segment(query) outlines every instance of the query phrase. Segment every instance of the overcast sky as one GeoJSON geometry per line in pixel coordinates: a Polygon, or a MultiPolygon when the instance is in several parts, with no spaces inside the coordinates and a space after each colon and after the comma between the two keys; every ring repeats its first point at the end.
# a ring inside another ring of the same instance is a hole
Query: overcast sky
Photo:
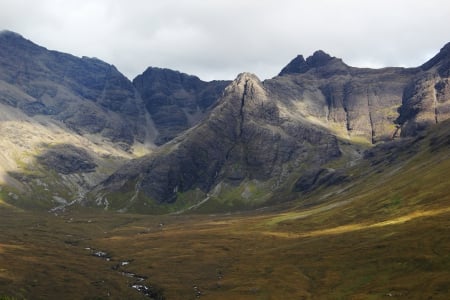
{"type": "Polygon", "coordinates": [[[450,0],[220,0],[16,0],[0,0],[0,28],[14,31],[47,48],[82,56],[96,57],[114,65],[130,79],[143,72],[148,66],[165,67],[196,75],[205,80],[235,78],[237,74],[244,71],[253,72],[262,79],[274,77],[292,59],[299,53],[306,57],[319,49],[342,59],[349,65],[374,67],[393,66],[418,66],[437,53],[442,46],[450,41],[450,0]]]}

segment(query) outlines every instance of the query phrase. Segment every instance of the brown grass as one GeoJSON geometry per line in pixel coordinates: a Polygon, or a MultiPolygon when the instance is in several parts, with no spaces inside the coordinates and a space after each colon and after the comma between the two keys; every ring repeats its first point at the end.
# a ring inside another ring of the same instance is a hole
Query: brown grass
{"type": "MultiPolygon", "coordinates": [[[[0,296],[18,299],[148,299],[130,287],[132,280],[111,268],[121,261],[132,260],[121,269],[148,277],[146,284],[162,289],[166,299],[282,299],[450,299],[450,200],[448,175],[450,164],[448,148],[439,153],[421,152],[417,155],[394,164],[383,163],[345,189],[341,187],[329,190],[325,194],[308,196],[277,212],[275,207],[270,210],[226,215],[180,215],[148,216],[78,209],[56,216],[52,214],[22,211],[0,203],[0,296]],[[111,254],[112,261],[92,256],[86,247],[102,250],[111,254]],[[311,205],[320,198],[323,204],[304,207],[305,203],[311,205]]],[[[370,165],[361,165],[352,172],[363,174],[370,165]]]]}
{"type": "Polygon", "coordinates": [[[309,225],[306,218],[291,218],[274,226],[274,220],[279,220],[280,214],[217,216],[151,216],[100,214],[73,212],[63,216],[42,215],[2,209],[2,234],[0,248],[0,294],[29,299],[141,299],[141,295],[129,287],[131,280],[110,268],[121,260],[133,260],[123,269],[149,277],[147,282],[162,288],[167,299],[196,299],[196,290],[200,290],[202,299],[380,299],[390,296],[407,299],[447,299],[450,294],[450,208],[443,207],[439,210],[418,211],[379,222],[352,223],[310,231],[298,229],[301,224],[309,225]],[[85,246],[107,251],[114,260],[110,262],[92,256],[85,246]]]}

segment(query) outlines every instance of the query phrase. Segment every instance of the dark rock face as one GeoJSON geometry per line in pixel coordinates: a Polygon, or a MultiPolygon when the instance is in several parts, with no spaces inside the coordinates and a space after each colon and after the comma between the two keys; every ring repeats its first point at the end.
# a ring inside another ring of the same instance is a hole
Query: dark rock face
{"type": "Polygon", "coordinates": [[[165,151],[126,166],[117,174],[112,176],[104,185],[105,190],[110,190],[112,186],[117,189],[123,186],[129,178],[137,179],[141,175],[140,188],[147,196],[160,202],[172,202],[176,200],[177,192],[183,192],[197,188],[207,192],[220,181],[236,184],[245,179],[267,180],[277,177],[282,178],[305,162],[316,167],[341,155],[336,137],[310,124],[282,118],[276,103],[272,102],[266,89],[256,76],[244,73],[225,89],[224,95],[205,120],[198,126],[178,139],[164,146],[165,151]],[[136,171],[136,164],[145,172],[136,171]]]}
{"type": "Polygon", "coordinates": [[[444,77],[449,77],[450,75],[450,43],[447,43],[440,51],[439,53],[427,62],[422,65],[421,68],[422,70],[427,71],[434,69],[438,72],[439,76],[444,77]]]}
{"type": "Polygon", "coordinates": [[[94,58],[78,58],[71,55],[49,50],[34,44],[15,33],[5,31],[0,33],[0,85],[5,88],[0,89],[0,101],[19,108],[30,116],[41,115],[48,115],[55,119],[63,121],[70,128],[80,133],[98,133],[116,142],[131,145],[135,140],[142,141],[146,132],[141,125],[146,123],[145,112],[142,102],[131,82],[125,77],[113,66],[94,58]]]}
{"type": "Polygon", "coordinates": [[[279,74],[279,76],[285,75],[288,74],[294,74],[298,73],[299,74],[307,72],[310,69],[303,56],[302,55],[298,55],[297,57],[293,59],[290,63],[283,68],[279,74]]]}
{"type": "Polygon", "coordinates": [[[295,183],[293,191],[298,192],[306,193],[320,187],[325,187],[333,185],[338,185],[343,183],[348,180],[348,176],[341,170],[328,169],[322,168],[317,169],[306,170],[302,175],[295,183]]]}
{"type": "Polygon", "coordinates": [[[336,73],[344,74],[348,73],[348,66],[343,63],[342,60],[335,57],[332,57],[328,54],[321,50],[317,50],[313,55],[309,57],[305,60],[302,55],[299,55],[293,60],[285,67],[280,71],[279,76],[291,74],[302,74],[311,71],[323,77],[327,77],[338,74],[336,73]]]}
{"type": "Polygon", "coordinates": [[[228,81],[218,81],[204,82],[197,77],[174,71],[168,69],[152,68],[148,68],[144,73],[138,76],[133,80],[133,84],[140,93],[147,109],[151,115],[159,134],[155,144],[160,145],[166,143],[185,130],[195,125],[204,118],[208,110],[222,94],[224,89],[230,82],[228,81]]]}
{"type": "MultiPolygon", "coordinates": [[[[53,146],[37,157],[38,163],[61,174],[86,173],[101,169],[103,161],[94,149],[106,141],[127,150],[137,141],[142,142],[157,131],[156,145],[162,145],[151,154],[128,162],[95,189],[96,196],[125,192],[134,201],[142,201],[138,194],[162,204],[175,202],[181,193],[199,189],[206,195],[222,185],[236,187],[252,182],[263,183],[265,192],[289,191],[302,194],[311,192],[318,188],[341,184],[349,179],[343,171],[329,168],[328,163],[342,157],[344,150],[360,150],[355,144],[378,145],[364,155],[375,166],[397,158],[393,149],[405,150],[402,137],[417,136],[418,141],[424,129],[450,118],[450,44],[446,45],[432,60],[417,68],[387,68],[375,70],[349,67],[337,58],[320,51],[305,59],[300,54],[284,68],[277,77],[261,82],[256,76],[246,73],[240,74],[233,82],[225,81],[205,82],[196,77],[165,69],[150,68],[131,82],[113,66],[94,58],[79,58],[40,47],[14,33],[3,31],[0,35],[0,103],[21,111],[19,115],[32,121],[51,120],[48,124],[57,124],[67,132],[88,136],[95,134],[101,138],[88,141],[93,144],[89,151],[70,145],[53,146]],[[384,155],[385,151],[394,155],[384,155]]],[[[446,136],[429,142],[434,145],[447,145],[446,136]]]]}
{"type": "Polygon", "coordinates": [[[402,136],[412,136],[416,135],[431,125],[439,123],[450,117],[450,43],[441,49],[439,53],[421,67],[422,72],[418,73],[404,90],[402,106],[399,109],[400,115],[397,122],[402,125],[402,136]]]}
{"type": "MultiPolygon", "coordinates": [[[[438,74],[444,74],[442,66],[445,62],[442,55],[427,67],[407,69],[402,68],[364,69],[348,67],[341,60],[319,51],[305,60],[301,55],[296,58],[281,71],[280,76],[261,82],[253,75],[244,73],[226,88],[223,95],[204,120],[192,130],[167,144],[160,153],[134,162],[109,179],[102,188],[106,191],[125,186],[129,177],[138,181],[138,186],[145,195],[159,202],[176,202],[177,193],[197,189],[207,193],[220,182],[236,186],[245,180],[256,180],[264,182],[276,180],[276,186],[282,186],[290,175],[300,171],[292,191],[306,194],[320,187],[341,184],[349,179],[343,171],[326,168],[326,163],[341,156],[338,138],[375,145],[385,141],[387,146],[403,144],[391,140],[407,135],[412,123],[416,128],[421,115],[427,116],[428,111],[439,112],[438,117],[433,114],[431,119],[447,117],[448,79],[438,74]],[[432,105],[423,99],[435,99],[432,105]],[[140,171],[136,171],[136,164],[140,171]]],[[[167,97],[160,101],[167,101],[167,97]]]]}
{"type": "Polygon", "coordinates": [[[37,157],[38,162],[44,165],[50,169],[54,170],[59,173],[64,174],[83,173],[94,172],[97,165],[87,151],[81,148],[76,147],[72,145],[65,144],[61,144],[49,148],[46,152],[42,154],[37,157]]]}
{"type": "Polygon", "coordinates": [[[264,82],[265,86],[270,90],[272,95],[297,115],[313,118],[323,126],[332,130],[341,137],[359,138],[371,143],[393,139],[398,129],[395,122],[399,114],[397,110],[401,106],[404,89],[416,71],[399,68],[390,68],[375,70],[346,67],[343,70],[341,63],[332,58],[327,65],[321,66],[315,69],[309,69],[306,73],[283,75],[264,82]]]}

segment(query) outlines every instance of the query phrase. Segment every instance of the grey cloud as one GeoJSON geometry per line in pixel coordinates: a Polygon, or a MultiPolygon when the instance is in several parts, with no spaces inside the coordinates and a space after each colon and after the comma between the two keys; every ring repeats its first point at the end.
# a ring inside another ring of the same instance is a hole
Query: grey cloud
{"type": "Polygon", "coordinates": [[[448,17],[450,13],[450,3],[446,0],[410,1],[402,0],[348,0],[344,1],[326,0],[307,1],[281,0],[214,0],[210,1],[194,0],[175,1],[113,0],[44,0],[38,1],[0,0],[0,28],[13,30],[48,48],[71,53],[78,56],[94,56],[113,64],[131,79],[142,72],[149,66],[166,67],[197,75],[204,79],[232,79],[243,70],[253,72],[262,78],[268,78],[276,75],[282,67],[298,54],[309,55],[319,48],[342,59],[348,64],[356,66],[415,66],[421,64],[450,40],[448,33],[448,17]]]}

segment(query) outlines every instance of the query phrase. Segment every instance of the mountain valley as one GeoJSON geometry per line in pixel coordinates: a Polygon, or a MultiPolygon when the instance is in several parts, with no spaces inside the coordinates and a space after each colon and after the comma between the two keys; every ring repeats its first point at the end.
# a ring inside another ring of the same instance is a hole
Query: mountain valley
{"type": "Polygon", "coordinates": [[[272,79],[261,80],[252,73],[241,73],[232,81],[222,80],[206,82],[195,76],[168,69],[150,67],[131,81],[112,65],[95,58],[79,57],[46,49],[9,30],[0,34],[0,194],[1,237],[0,242],[0,299],[59,299],[68,295],[76,299],[311,299],[447,299],[450,294],[449,182],[450,159],[450,42],[430,60],[415,68],[355,68],[320,50],[308,57],[297,56],[272,79]]]}

